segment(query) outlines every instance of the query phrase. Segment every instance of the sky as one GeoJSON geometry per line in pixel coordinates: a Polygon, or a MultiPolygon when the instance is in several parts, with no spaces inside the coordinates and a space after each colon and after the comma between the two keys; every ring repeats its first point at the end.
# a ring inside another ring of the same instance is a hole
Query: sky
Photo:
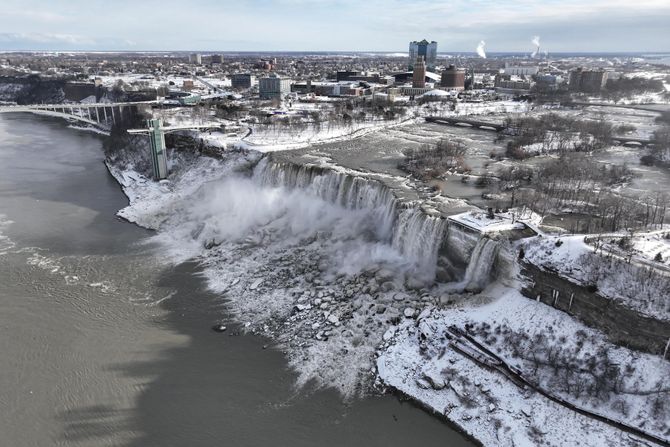
{"type": "Polygon", "coordinates": [[[542,52],[670,52],[670,0],[448,0],[123,0],[2,0],[0,7],[0,50],[111,51],[173,50],[213,52],[252,51],[373,51],[406,52],[409,40],[437,40],[439,53],[474,51],[480,41],[486,41],[486,52],[532,52],[532,36],[539,36],[542,52]]]}

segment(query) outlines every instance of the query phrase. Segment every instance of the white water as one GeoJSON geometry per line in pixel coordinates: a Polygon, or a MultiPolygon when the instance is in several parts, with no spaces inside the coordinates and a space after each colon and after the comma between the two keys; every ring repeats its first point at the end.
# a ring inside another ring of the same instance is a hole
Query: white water
{"type": "Polygon", "coordinates": [[[332,274],[353,274],[381,263],[389,263],[401,267],[407,263],[400,254],[387,243],[388,236],[383,227],[383,212],[376,208],[349,209],[325,201],[308,190],[260,185],[254,178],[232,176],[205,184],[194,196],[185,198],[178,212],[165,227],[166,231],[158,236],[187,257],[206,253],[205,244],[237,244],[274,250],[300,246],[311,246],[316,249],[314,238],[324,242],[320,253],[326,258],[332,274]]]}
{"type": "Polygon", "coordinates": [[[441,218],[429,216],[419,209],[411,208],[400,212],[394,228],[392,245],[406,257],[414,262],[416,267],[413,272],[419,281],[428,282],[434,280],[437,263],[438,252],[443,240],[447,221],[441,218]]]}
{"type": "Polygon", "coordinates": [[[14,242],[7,236],[3,232],[8,226],[12,224],[12,221],[8,220],[4,214],[0,214],[0,255],[6,254],[10,250],[14,248],[15,246],[14,242]]]}
{"type": "Polygon", "coordinates": [[[382,239],[389,239],[392,231],[396,205],[396,201],[390,190],[379,183],[362,178],[309,166],[269,162],[266,157],[256,167],[253,177],[260,185],[286,188],[290,190],[300,189],[329,203],[353,210],[365,209],[374,214],[378,225],[377,235],[382,239]]]}
{"type": "Polygon", "coordinates": [[[472,291],[481,291],[489,282],[494,261],[500,247],[499,242],[486,237],[480,238],[471,255],[470,261],[466,270],[463,282],[465,290],[472,291]]]}
{"type": "Polygon", "coordinates": [[[380,241],[388,243],[412,266],[407,272],[421,281],[428,283],[434,279],[438,252],[444,236],[446,225],[444,219],[429,216],[418,208],[401,208],[390,189],[378,182],[355,176],[303,165],[270,163],[264,158],[256,169],[254,176],[264,185],[280,185],[290,189],[300,189],[317,196],[329,203],[338,205],[351,210],[368,210],[375,222],[376,234],[380,241]]]}

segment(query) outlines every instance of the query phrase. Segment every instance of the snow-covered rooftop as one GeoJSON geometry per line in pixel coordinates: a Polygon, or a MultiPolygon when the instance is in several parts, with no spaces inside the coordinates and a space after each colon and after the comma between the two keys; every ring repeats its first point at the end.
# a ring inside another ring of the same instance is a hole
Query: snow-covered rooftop
{"type": "Polygon", "coordinates": [[[486,212],[476,211],[469,211],[464,213],[451,216],[448,219],[476,231],[483,233],[495,232],[513,230],[523,230],[526,226],[522,223],[514,220],[509,216],[495,213],[491,219],[486,212]]]}

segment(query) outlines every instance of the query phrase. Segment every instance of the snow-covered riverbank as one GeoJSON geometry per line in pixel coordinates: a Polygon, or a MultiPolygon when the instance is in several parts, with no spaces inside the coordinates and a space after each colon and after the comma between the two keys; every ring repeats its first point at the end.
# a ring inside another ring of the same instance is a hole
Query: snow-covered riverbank
{"type": "Polygon", "coordinates": [[[504,342],[506,334],[521,333],[538,345],[544,340],[545,348],[519,355],[537,355],[542,366],[547,355],[564,350],[574,356],[576,371],[580,359],[588,358],[600,350],[605,350],[614,363],[628,372],[622,374],[621,392],[595,397],[582,390],[577,397],[570,393],[562,393],[557,381],[576,380],[563,372],[563,367],[539,366],[539,381],[557,395],[587,410],[641,429],[667,440],[670,427],[668,422],[667,393],[663,378],[670,376],[670,364],[657,356],[641,354],[608,343],[603,335],[582,325],[561,312],[523,297],[515,290],[493,286],[463,305],[440,310],[436,308],[424,310],[417,322],[406,321],[388,332],[377,360],[379,376],[384,383],[417,400],[440,415],[445,417],[488,446],[532,446],[536,445],[587,446],[649,445],[636,436],[622,431],[602,422],[575,412],[525,387],[520,387],[498,371],[483,366],[464,353],[446,334],[456,328],[472,334],[521,371],[530,371],[532,360],[512,356],[518,341],[504,342]],[[482,330],[491,327],[488,339],[481,336],[482,330]]]}

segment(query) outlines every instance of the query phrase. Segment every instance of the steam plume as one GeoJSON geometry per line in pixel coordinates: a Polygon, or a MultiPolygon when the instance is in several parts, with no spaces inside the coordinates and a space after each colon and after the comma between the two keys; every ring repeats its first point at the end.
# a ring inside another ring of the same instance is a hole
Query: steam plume
{"type": "Polygon", "coordinates": [[[540,37],[538,36],[533,36],[532,40],[531,40],[533,44],[535,47],[535,49],[532,54],[531,57],[535,58],[539,53],[540,49],[540,37]]]}
{"type": "Polygon", "coordinates": [[[476,49],[477,54],[482,58],[486,58],[486,54],[484,48],[486,44],[484,40],[480,41],[476,49]]]}

